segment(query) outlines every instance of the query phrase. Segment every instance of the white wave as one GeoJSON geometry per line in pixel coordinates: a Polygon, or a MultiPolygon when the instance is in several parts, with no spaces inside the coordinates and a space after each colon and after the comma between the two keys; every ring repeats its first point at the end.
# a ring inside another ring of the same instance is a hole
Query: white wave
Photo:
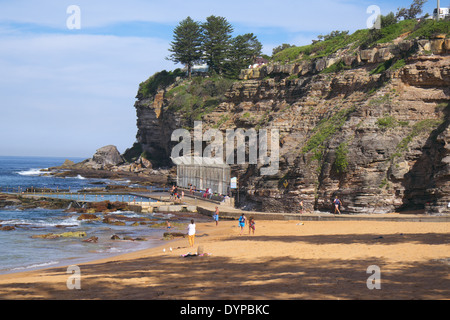
{"type": "Polygon", "coordinates": [[[62,226],[79,226],[81,225],[81,221],[77,220],[77,217],[72,217],[62,220],[56,220],[58,221],[52,220],[52,221],[40,219],[39,220],[23,219],[16,219],[6,220],[2,221],[2,224],[7,225],[21,225],[31,227],[54,227],[59,225],[62,226]]]}
{"type": "Polygon", "coordinates": [[[120,249],[118,248],[113,247],[109,248],[101,250],[98,250],[95,252],[100,253],[120,253],[124,252],[120,249]]]}
{"type": "Polygon", "coordinates": [[[71,226],[75,225],[79,226],[81,225],[81,221],[77,219],[78,218],[74,216],[63,220],[62,221],[58,221],[50,224],[52,226],[60,225],[65,226],[71,226]]]}
{"type": "Polygon", "coordinates": [[[17,219],[14,219],[10,220],[4,220],[3,219],[2,224],[7,225],[13,225],[17,224],[20,225],[31,224],[29,220],[21,220],[17,219]]]}
{"type": "Polygon", "coordinates": [[[45,267],[57,264],[60,262],[58,261],[52,261],[44,263],[29,265],[30,266],[18,267],[11,269],[11,271],[24,270],[30,269],[39,268],[45,267]]]}
{"type": "Polygon", "coordinates": [[[127,214],[127,217],[139,217],[141,216],[134,213],[136,212],[132,211],[122,211],[118,210],[116,211],[110,212],[110,214],[119,214],[123,215],[127,214]]]}
{"type": "Polygon", "coordinates": [[[32,168],[32,169],[16,172],[20,175],[27,176],[33,176],[40,175],[44,174],[44,172],[40,170],[43,170],[39,168],[32,168]]]}
{"type": "Polygon", "coordinates": [[[81,180],[85,180],[86,178],[80,175],[76,175],[78,176],[76,178],[81,180]]]}

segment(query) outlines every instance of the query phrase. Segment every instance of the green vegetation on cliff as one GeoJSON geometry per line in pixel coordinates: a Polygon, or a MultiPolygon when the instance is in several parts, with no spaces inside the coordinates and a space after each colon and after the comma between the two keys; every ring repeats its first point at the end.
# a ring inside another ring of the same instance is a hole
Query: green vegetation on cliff
{"type": "Polygon", "coordinates": [[[347,157],[348,152],[349,152],[347,143],[341,143],[338,147],[336,151],[336,156],[334,164],[334,167],[337,173],[341,174],[347,172],[348,165],[349,165],[347,157]]]}
{"type": "Polygon", "coordinates": [[[352,34],[342,33],[323,41],[317,41],[312,44],[298,47],[294,46],[290,47],[275,54],[272,58],[273,61],[278,62],[291,62],[305,60],[327,56],[351,44],[362,40],[366,38],[369,32],[368,28],[367,29],[359,30],[352,34]]]}
{"type": "Polygon", "coordinates": [[[317,125],[312,136],[308,140],[306,144],[301,151],[304,153],[310,152],[312,151],[316,153],[316,150],[332,137],[344,124],[355,110],[355,106],[350,108],[341,110],[336,113],[330,117],[325,118],[320,121],[317,125]]]}
{"type": "Polygon", "coordinates": [[[175,69],[174,71],[168,71],[164,70],[156,73],[150,77],[150,78],[143,82],[139,85],[139,89],[136,98],[140,99],[144,99],[151,98],[156,94],[158,90],[165,88],[172,84],[176,81],[177,77],[181,77],[185,75],[185,73],[179,69],[175,69]]]}
{"type": "MultiPolygon", "coordinates": [[[[326,36],[320,36],[324,40],[316,41],[309,45],[299,46],[284,45],[285,50],[276,50],[271,60],[275,62],[288,63],[319,58],[327,56],[345,48],[352,49],[360,48],[363,49],[371,48],[377,45],[390,42],[403,35],[407,34],[407,39],[430,39],[436,34],[446,34],[446,38],[450,37],[450,20],[435,21],[430,19],[426,19],[419,22],[413,19],[395,22],[391,21],[386,23],[381,29],[365,29],[357,30],[352,35],[345,31],[341,32],[335,31],[326,36]]],[[[382,17],[382,20],[387,17],[382,17]]]]}
{"type": "Polygon", "coordinates": [[[169,105],[169,110],[176,112],[183,112],[185,119],[189,124],[196,120],[201,120],[203,115],[207,114],[213,111],[221,102],[225,101],[225,94],[231,86],[234,81],[223,77],[216,76],[207,78],[199,77],[195,77],[189,81],[187,80],[167,92],[166,97],[170,100],[169,105]]]}

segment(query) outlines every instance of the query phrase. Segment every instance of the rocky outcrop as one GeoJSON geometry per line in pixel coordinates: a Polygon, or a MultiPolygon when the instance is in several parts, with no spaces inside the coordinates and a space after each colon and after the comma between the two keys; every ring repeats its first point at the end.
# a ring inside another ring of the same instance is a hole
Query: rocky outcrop
{"type": "Polygon", "coordinates": [[[77,163],[67,160],[60,166],[44,169],[48,174],[63,177],[73,177],[80,176],[86,178],[119,179],[127,179],[134,183],[136,182],[144,184],[166,184],[171,174],[169,170],[153,170],[153,164],[141,155],[136,161],[130,162],[126,162],[124,158],[119,152],[115,146],[110,145],[101,148],[97,150],[93,157],[77,163]]]}
{"type": "MultiPolygon", "coordinates": [[[[60,199],[56,199],[48,198],[44,199],[22,196],[14,194],[4,193],[0,193],[0,208],[11,208],[21,210],[40,208],[51,209],[66,209],[70,204],[72,200],[60,199]]],[[[25,192],[30,192],[29,190],[25,192]]]]}
{"type": "MultiPolygon", "coordinates": [[[[397,211],[437,213],[450,213],[447,204],[450,200],[449,160],[450,64],[449,48],[445,39],[399,41],[354,53],[344,50],[328,57],[289,64],[270,64],[257,69],[242,70],[241,81],[236,81],[226,95],[226,100],[202,117],[203,129],[218,128],[224,132],[229,128],[255,129],[276,128],[280,131],[280,160],[278,174],[271,176],[260,176],[261,165],[232,165],[233,176],[239,176],[241,189],[239,205],[244,208],[273,212],[298,212],[300,199],[307,210],[331,211],[333,197],[338,195],[343,202],[344,213],[383,213],[397,211]],[[334,72],[322,72],[339,64],[342,68],[334,72]],[[387,70],[377,71],[380,64],[385,64],[387,70]],[[389,66],[401,60],[394,68],[389,66]]],[[[169,162],[172,143],[170,139],[174,129],[193,127],[183,116],[183,112],[175,113],[169,109],[170,99],[163,88],[154,99],[138,100],[135,105],[137,112],[138,139],[145,151],[169,162]]]]}
{"type": "Polygon", "coordinates": [[[86,237],[86,232],[77,231],[75,232],[67,232],[58,234],[50,233],[46,234],[36,235],[30,236],[33,238],[53,239],[64,238],[79,238],[86,237]]]}
{"type": "Polygon", "coordinates": [[[91,159],[88,159],[78,164],[71,166],[74,167],[97,170],[109,169],[114,166],[120,165],[120,164],[124,163],[124,160],[119,152],[116,147],[117,146],[109,145],[98,149],[91,159]]]}

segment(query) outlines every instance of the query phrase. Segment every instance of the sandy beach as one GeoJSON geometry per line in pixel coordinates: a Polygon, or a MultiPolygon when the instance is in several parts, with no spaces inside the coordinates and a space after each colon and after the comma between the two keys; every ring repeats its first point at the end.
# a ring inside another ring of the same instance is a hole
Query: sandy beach
{"type": "Polygon", "coordinates": [[[79,265],[81,273],[80,289],[68,289],[67,280],[72,275],[67,273],[67,266],[20,273],[0,275],[0,299],[48,299],[52,300],[79,299],[108,299],[227,300],[246,299],[250,300],[329,299],[450,299],[450,248],[449,244],[450,223],[444,222],[330,221],[256,221],[256,235],[248,235],[248,226],[241,237],[237,221],[220,221],[217,227],[214,222],[197,224],[197,234],[194,248],[189,248],[187,238],[162,242],[160,247],[155,248],[79,265]],[[367,279],[374,273],[367,270],[371,265],[380,267],[381,288],[370,290],[367,285],[367,279]],[[196,253],[198,246],[202,246],[208,255],[191,257],[182,257],[189,252],[196,253]]]}

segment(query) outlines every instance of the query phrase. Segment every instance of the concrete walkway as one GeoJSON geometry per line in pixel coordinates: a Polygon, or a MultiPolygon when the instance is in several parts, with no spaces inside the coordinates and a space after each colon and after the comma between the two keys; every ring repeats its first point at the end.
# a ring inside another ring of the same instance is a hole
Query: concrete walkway
{"type": "MultiPolygon", "coordinates": [[[[219,215],[220,219],[238,219],[243,212],[247,218],[251,216],[258,220],[287,220],[310,221],[400,221],[423,222],[450,222],[450,214],[438,215],[416,214],[398,213],[376,214],[343,214],[337,215],[330,213],[322,212],[290,213],[275,213],[247,211],[236,208],[217,201],[186,195],[181,202],[171,200],[168,192],[148,192],[144,193],[135,193],[133,196],[151,198],[159,202],[129,202],[130,207],[133,211],[144,213],[161,212],[197,212],[206,216],[211,216],[215,211],[215,206],[219,207],[219,215]]],[[[34,198],[41,198],[46,196],[41,195],[25,194],[16,194],[22,196],[34,198]]],[[[76,200],[62,199],[68,201],[78,201],[76,200]]],[[[79,200],[78,202],[82,203],[85,201],[79,200]]]]}
{"type": "Polygon", "coordinates": [[[196,207],[198,212],[205,215],[210,216],[215,212],[216,205],[219,209],[219,215],[220,219],[238,219],[243,212],[247,218],[252,216],[257,220],[289,220],[312,221],[355,221],[359,220],[376,221],[403,221],[426,222],[450,222],[450,215],[436,215],[392,213],[382,214],[344,214],[336,215],[331,213],[317,212],[307,212],[302,214],[298,213],[275,213],[247,211],[232,207],[219,202],[205,199],[188,195],[185,196],[181,203],[177,202],[175,203],[171,200],[168,192],[153,192],[139,195],[149,197],[158,200],[184,206],[196,207]]]}

